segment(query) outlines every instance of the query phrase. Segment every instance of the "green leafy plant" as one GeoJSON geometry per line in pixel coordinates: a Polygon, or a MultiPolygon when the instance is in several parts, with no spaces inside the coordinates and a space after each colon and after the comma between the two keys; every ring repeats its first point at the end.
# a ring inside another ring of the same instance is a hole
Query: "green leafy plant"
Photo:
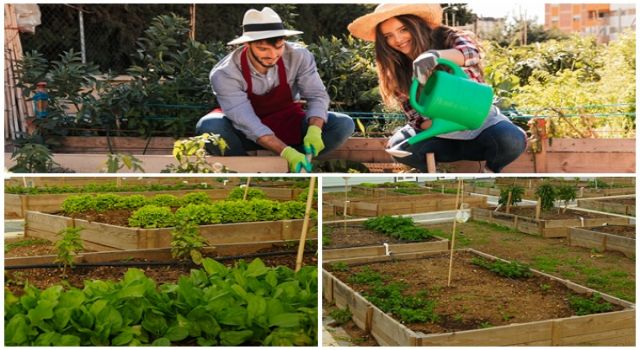
{"type": "Polygon", "coordinates": [[[564,205],[563,212],[565,212],[567,208],[569,202],[575,200],[577,195],[577,191],[575,187],[571,185],[561,185],[556,188],[557,197],[558,199],[563,201],[564,205]]]}
{"type": "Polygon", "coordinates": [[[95,203],[95,210],[99,212],[103,212],[115,209],[119,207],[122,197],[115,194],[111,194],[107,193],[108,194],[98,194],[94,197],[95,203]]]}
{"type": "Polygon", "coordinates": [[[336,262],[328,264],[333,271],[345,272],[349,270],[349,266],[346,263],[342,262],[336,262]]]}
{"type": "Polygon", "coordinates": [[[406,288],[406,284],[398,283],[392,283],[385,285],[381,283],[377,283],[367,292],[363,293],[366,299],[370,301],[384,312],[390,313],[398,317],[403,323],[420,322],[437,322],[441,317],[435,312],[436,302],[432,300],[428,300],[425,293],[419,293],[415,295],[406,295],[402,293],[406,288]]]}
{"type": "Polygon", "coordinates": [[[344,324],[351,320],[352,316],[352,314],[348,307],[344,309],[336,308],[330,311],[329,315],[332,317],[335,322],[335,324],[339,326],[344,324]]]}
{"type": "Polygon", "coordinates": [[[41,144],[33,143],[26,143],[17,147],[13,152],[11,158],[17,163],[8,170],[17,173],[50,173],[54,167],[59,166],[60,165],[53,161],[53,156],[49,148],[41,144]]]}
{"type": "Polygon", "coordinates": [[[53,286],[43,291],[31,286],[26,286],[20,298],[7,290],[5,294],[5,346],[31,346],[35,345],[74,346],[177,345],[186,344],[234,346],[244,345],[251,346],[317,346],[318,312],[317,266],[304,266],[297,272],[283,266],[267,267],[259,258],[250,262],[238,261],[234,267],[228,267],[210,258],[204,258],[201,269],[194,269],[187,275],[181,276],[177,282],[158,285],[140,269],[129,269],[121,280],[86,280],[82,289],[53,286]]]}
{"type": "Polygon", "coordinates": [[[189,204],[176,210],[175,217],[177,222],[191,222],[199,225],[208,224],[214,224],[221,223],[223,217],[221,212],[217,206],[206,204],[189,204]]]}
{"type": "Polygon", "coordinates": [[[111,153],[107,155],[107,159],[105,162],[105,168],[103,168],[103,172],[112,173],[116,173],[126,167],[129,170],[136,172],[138,171],[143,173],[145,172],[142,166],[142,161],[131,154],[111,153]]]}
{"type": "Polygon", "coordinates": [[[591,314],[600,313],[611,311],[615,308],[613,305],[602,298],[600,294],[595,293],[588,298],[583,297],[578,295],[571,295],[569,298],[569,304],[570,306],[578,316],[591,314]]]}
{"type": "Polygon", "coordinates": [[[68,197],[63,201],[62,205],[62,209],[65,214],[71,215],[80,213],[96,209],[96,200],[94,196],[90,195],[73,195],[68,197]]]}
{"type": "Polygon", "coordinates": [[[166,194],[158,194],[154,196],[148,201],[149,204],[157,206],[166,207],[175,207],[180,206],[181,201],[175,196],[174,195],[166,194]]]}
{"type": "Polygon", "coordinates": [[[417,227],[411,218],[407,217],[399,217],[383,216],[366,220],[363,224],[365,228],[386,234],[400,240],[411,241],[415,241],[427,239],[433,237],[433,233],[426,229],[421,227],[417,227]]]}
{"type": "Polygon", "coordinates": [[[511,201],[510,205],[516,206],[518,203],[522,202],[523,197],[524,193],[524,187],[517,185],[512,185],[505,187],[500,190],[500,195],[498,203],[506,206],[509,197],[509,193],[511,193],[511,201]]]}
{"type": "Polygon", "coordinates": [[[5,253],[9,252],[14,249],[17,248],[22,247],[26,247],[40,245],[46,245],[51,243],[50,241],[42,239],[25,239],[16,242],[6,243],[4,247],[4,249],[5,253]]]}
{"type": "Polygon", "coordinates": [[[516,261],[506,262],[499,260],[492,261],[490,262],[482,258],[474,257],[471,261],[472,264],[483,267],[501,276],[511,278],[527,278],[533,275],[529,267],[526,265],[516,261]]]}
{"type": "Polygon", "coordinates": [[[57,233],[63,237],[54,244],[57,251],[55,262],[61,263],[63,267],[63,271],[62,275],[66,277],[66,271],[68,267],[73,267],[74,263],[74,259],[78,252],[83,249],[83,244],[80,233],[83,229],[82,227],[68,227],[57,233]]]}
{"type": "Polygon", "coordinates": [[[148,204],[148,201],[146,197],[142,195],[131,195],[127,196],[119,196],[119,199],[116,205],[116,209],[132,209],[134,210],[142,207],[148,204]]]}
{"type": "Polygon", "coordinates": [[[171,233],[172,239],[170,244],[172,257],[178,259],[183,259],[189,256],[193,262],[198,265],[202,264],[203,255],[202,257],[201,249],[207,245],[207,241],[200,233],[197,224],[189,221],[184,221],[179,223],[171,233]]]}
{"type": "Polygon", "coordinates": [[[368,266],[365,266],[361,271],[354,274],[348,277],[348,282],[356,284],[375,284],[379,283],[383,281],[383,276],[379,272],[375,271],[368,266]]]}
{"type": "Polygon", "coordinates": [[[184,206],[184,205],[193,204],[211,204],[212,200],[207,193],[201,192],[192,192],[187,194],[186,194],[180,198],[180,204],[184,206]]]}
{"type": "Polygon", "coordinates": [[[180,173],[219,173],[226,172],[226,168],[221,163],[209,164],[206,159],[207,153],[206,148],[208,144],[211,147],[217,147],[222,154],[228,146],[224,140],[217,135],[206,133],[183,140],[179,140],[174,143],[173,154],[178,163],[177,165],[173,164],[168,165],[163,172],[180,173]]]}
{"type": "MultiPolygon", "coordinates": [[[[237,187],[232,190],[227,197],[227,200],[241,200],[244,198],[244,194],[247,189],[243,186],[241,187],[237,187]]],[[[261,199],[266,199],[267,197],[264,191],[250,187],[248,190],[246,200],[261,199]]]]}
{"type": "Polygon", "coordinates": [[[536,196],[538,196],[541,200],[541,207],[544,211],[553,208],[557,195],[555,187],[551,184],[545,182],[538,186],[535,192],[536,196]]]}
{"type": "Polygon", "coordinates": [[[130,227],[151,228],[161,228],[170,227],[175,224],[175,218],[174,214],[169,207],[161,207],[153,205],[147,205],[133,212],[133,213],[128,220],[130,227]]]}
{"type": "Polygon", "coordinates": [[[322,246],[325,247],[329,246],[332,244],[332,240],[330,235],[325,233],[323,233],[322,238],[322,246]]]}

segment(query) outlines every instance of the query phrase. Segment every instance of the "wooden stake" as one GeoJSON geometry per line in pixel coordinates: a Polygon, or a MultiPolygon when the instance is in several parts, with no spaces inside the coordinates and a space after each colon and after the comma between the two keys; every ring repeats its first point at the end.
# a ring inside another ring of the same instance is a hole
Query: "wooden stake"
{"type": "Polygon", "coordinates": [[[436,166],[435,157],[434,153],[427,153],[426,155],[427,173],[436,173],[436,166]]]}
{"type": "Polygon", "coordinates": [[[506,207],[506,213],[510,213],[510,209],[512,197],[512,191],[509,191],[508,194],[507,202],[506,207]]]}
{"type": "Polygon", "coordinates": [[[296,262],[296,272],[300,270],[302,263],[303,255],[304,251],[307,232],[309,224],[309,219],[315,186],[316,177],[311,177],[310,180],[309,190],[307,200],[302,230],[300,238],[298,252],[296,262]]]}
{"type": "Polygon", "coordinates": [[[540,215],[541,211],[541,198],[539,197],[536,204],[536,220],[539,220],[540,215]]]}
{"type": "Polygon", "coordinates": [[[246,200],[248,193],[250,185],[251,177],[248,177],[247,182],[245,188],[244,194],[243,196],[243,200],[246,200]]]}
{"type": "MultiPolygon", "coordinates": [[[[447,286],[450,286],[451,282],[452,273],[453,257],[455,246],[455,233],[457,220],[454,217],[452,228],[451,246],[450,255],[449,269],[448,276],[447,286]]],[[[459,204],[462,185],[462,180],[458,180],[457,192],[456,197],[456,203],[455,207],[457,211],[459,204]]]]}

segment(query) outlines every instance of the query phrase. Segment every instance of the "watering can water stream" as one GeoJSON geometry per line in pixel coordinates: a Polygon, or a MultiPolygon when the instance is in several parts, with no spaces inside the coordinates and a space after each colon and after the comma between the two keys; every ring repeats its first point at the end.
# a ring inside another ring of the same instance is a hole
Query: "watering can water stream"
{"type": "Polygon", "coordinates": [[[493,99],[493,92],[490,86],[478,83],[470,79],[458,65],[448,60],[439,58],[437,64],[449,67],[453,73],[438,70],[433,72],[418,96],[419,81],[414,79],[410,88],[409,97],[411,105],[418,113],[431,119],[432,123],[430,127],[395,146],[386,150],[391,155],[402,158],[410,155],[412,153],[401,149],[405,143],[412,145],[438,135],[458,131],[479,129],[488,115],[493,99]]]}

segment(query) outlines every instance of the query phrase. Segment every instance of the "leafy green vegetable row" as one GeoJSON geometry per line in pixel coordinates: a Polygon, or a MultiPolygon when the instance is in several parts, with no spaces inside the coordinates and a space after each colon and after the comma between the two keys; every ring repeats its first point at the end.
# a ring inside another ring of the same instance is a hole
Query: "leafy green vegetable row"
{"type": "MultiPolygon", "coordinates": [[[[304,218],[305,208],[305,203],[294,201],[280,202],[262,199],[257,199],[249,201],[219,201],[212,204],[190,204],[180,208],[174,213],[167,207],[162,207],[154,205],[147,205],[135,211],[128,220],[131,227],[154,228],[170,227],[180,222],[190,222],[200,225],[226,223],[285,220],[304,218]]],[[[316,212],[312,210],[312,217],[316,216],[316,212]]]]}
{"type": "Polygon", "coordinates": [[[433,233],[426,229],[421,227],[417,227],[411,218],[407,217],[399,217],[383,216],[369,219],[364,222],[364,227],[371,230],[386,234],[397,239],[409,241],[423,240],[428,238],[433,237],[433,233]]]}
{"type": "Polygon", "coordinates": [[[189,276],[182,276],[176,284],[163,284],[159,286],[140,269],[129,269],[122,280],[117,282],[99,280],[85,281],[83,289],[72,288],[67,290],[58,285],[43,290],[27,285],[21,297],[5,291],[5,346],[73,346],[86,345],[103,346],[146,345],[197,344],[202,346],[221,345],[225,346],[248,345],[317,345],[317,266],[306,266],[296,273],[286,267],[266,267],[259,258],[248,264],[241,260],[232,269],[206,257],[203,262],[203,269],[193,269],[189,276]]]}
{"type": "Polygon", "coordinates": [[[178,190],[201,189],[210,189],[212,186],[205,183],[201,184],[187,184],[183,183],[173,184],[153,184],[121,185],[119,186],[115,183],[108,183],[104,184],[89,184],[82,186],[58,185],[39,187],[5,186],[5,193],[16,194],[53,194],[76,193],[89,193],[112,192],[135,192],[158,191],[178,190]]]}

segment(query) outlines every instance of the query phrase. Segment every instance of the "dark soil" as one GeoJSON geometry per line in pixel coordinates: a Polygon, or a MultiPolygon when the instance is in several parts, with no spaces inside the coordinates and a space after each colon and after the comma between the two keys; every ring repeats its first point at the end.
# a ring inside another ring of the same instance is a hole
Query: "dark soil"
{"type": "MultiPolygon", "coordinates": [[[[90,267],[78,266],[67,271],[67,279],[62,277],[62,268],[37,268],[5,271],[5,286],[16,295],[21,295],[23,287],[27,282],[31,285],[43,289],[60,283],[78,288],[83,288],[85,280],[109,280],[116,281],[121,280],[126,272],[131,267],[116,267],[112,266],[90,267]]],[[[158,286],[163,283],[176,283],[180,276],[189,274],[191,269],[199,268],[195,265],[188,265],[162,266],[135,267],[143,270],[146,276],[153,278],[158,286]]],[[[267,266],[286,266],[295,270],[296,260],[296,255],[287,255],[259,257],[267,266]]],[[[317,265],[317,257],[313,254],[304,254],[303,265],[317,265]]],[[[222,263],[228,266],[234,266],[235,260],[223,260],[222,263]]],[[[250,262],[253,258],[246,258],[245,261],[250,262]]]]}
{"type": "MultiPolygon", "coordinates": [[[[541,211],[540,219],[549,220],[575,219],[584,218],[596,218],[609,217],[608,215],[591,212],[568,209],[563,213],[563,208],[552,208],[554,209],[541,211]]],[[[526,217],[535,218],[536,210],[535,212],[535,207],[510,207],[510,214],[526,217]]],[[[498,212],[505,213],[505,208],[502,206],[498,212]]],[[[494,210],[496,208],[489,208],[490,210],[494,210]]]]}
{"type": "MultiPolygon", "coordinates": [[[[91,222],[95,222],[109,224],[119,226],[129,227],[129,223],[128,220],[131,215],[133,211],[126,209],[116,209],[103,212],[89,211],[73,215],[74,218],[79,219],[85,220],[91,222]]],[[[68,216],[61,212],[54,215],[68,216]]]]}
{"type": "MultiPolygon", "coordinates": [[[[323,236],[330,236],[331,244],[323,247],[323,249],[331,249],[351,247],[369,246],[374,245],[380,245],[384,243],[409,243],[409,241],[400,240],[393,237],[364,228],[362,224],[347,224],[345,235],[344,224],[333,224],[331,225],[326,225],[327,229],[323,232],[323,236]]],[[[437,238],[427,238],[424,242],[437,240],[437,238]]]]}
{"type": "Polygon", "coordinates": [[[635,205],[636,201],[635,198],[608,198],[604,199],[599,199],[596,201],[612,203],[616,203],[626,205],[635,205]]]}
{"type": "MultiPolygon", "coordinates": [[[[56,250],[54,245],[51,241],[39,240],[38,241],[24,246],[16,246],[5,252],[5,258],[12,257],[25,257],[29,256],[52,255],[56,255],[56,250]]],[[[12,243],[29,242],[33,242],[34,240],[27,238],[12,242],[12,243]]],[[[7,245],[5,242],[5,250],[7,245]]]]}
{"type": "Polygon", "coordinates": [[[623,225],[606,225],[604,226],[592,227],[588,228],[588,230],[606,233],[619,236],[636,239],[636,230],[635,226],[623,225]]]}
{"type": "MultiPolygon", "coordinates": [[[[518,323],[522,323],[568,317],[574,315],[568,304],[568,298],[572,293],[569,289],[560,283],[541,276],[534,276],[527,279],[513,279],[501,277],[470,262],[474,254],[463,252],[456,252],[454,259],[451,286],[447,287],[449,254],[445,253],[424,259],[368,264],[367,266],[385,276],[385,283],[400,282],[409,285],[405,293],[413,295],[420,291],[427,291],[427,298],[437,302],[435,311],[440,317],[439,321],[432,323],[417,323],[405,324],[412,330],[427,333],[445,333],[518,323]]],[[[333,272],[338,278],[347,283],[348,277],[362,270],[365,266],[356,266],[345,272],[333,272]]],[[[369,291],[370,285],[349,284],[354,290],[361,293],[369,291]]],[[[616,311],[623,308],[616,306],[616,311]]]]}

